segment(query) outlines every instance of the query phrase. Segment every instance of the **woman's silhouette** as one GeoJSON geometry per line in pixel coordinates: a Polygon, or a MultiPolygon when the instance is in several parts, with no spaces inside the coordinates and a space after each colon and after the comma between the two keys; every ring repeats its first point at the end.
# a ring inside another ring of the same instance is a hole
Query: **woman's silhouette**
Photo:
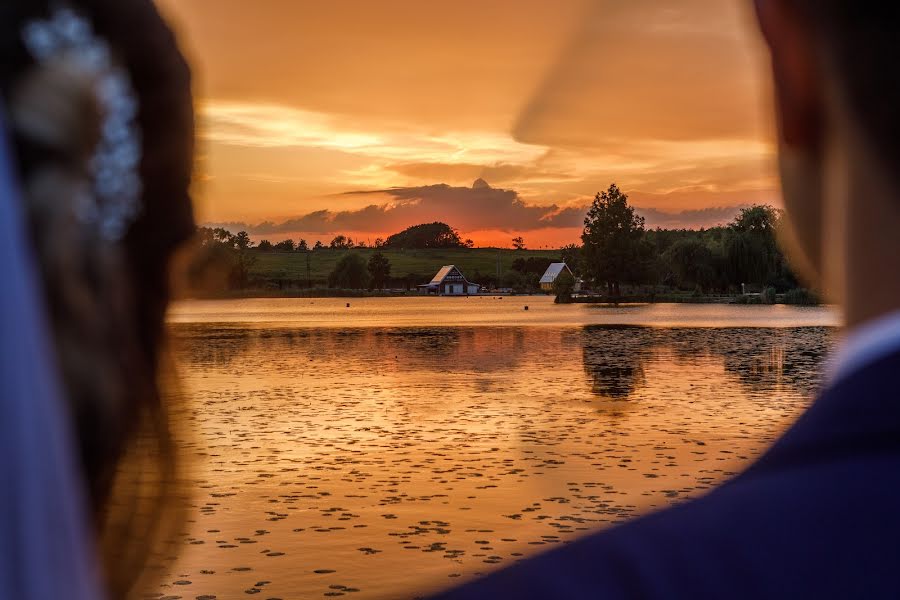
{"type": "Polygon", "coordinates": [[[70,547],[85,556],[60,556],[43,566],[56,570],[42,581],[36,570],[43,547],[60,541],[32,536],[25,549],[11,531],[0,532],[5,541],[0,596],[21,598],[90,597],[91,547],[98,547],[104,563],[105,586],[112,597],[125,597],[145,570],[154,547],[174,524],[175,463],[163,387],[163,318],[169,299],[167,273],[173,253],[194,231],[189,193],[193,151],[193,114],[189,72],[172,35],[149,0],[81,0],[63,3],[44,0],[6,0],[0,8],[0,112],[3,116],[2,192],[5,260],[12,265],[3,319],[16,329],[4,329],[3,382],[6,387],[4,414],[26,409],[32,392],[42,399],[42,412],[22,421],[20,446],[52,448],[30,459],[26,470],[14,448],[2,455],[12,479],[0,491],[7,529],[15,527],[17,511],[37,522],[34,511],[52,512],[53,501],[66,508],[70,547]],[[66,445],[71,438],[80,460],[66,462],[66,445]],[[21,500],[29,484],[34,501],[43,498],[43,508],[21,500]],[[85,511],[71,510],[83,494],[85,511]],[[18,343],[23,352],[5,350],[18,343]],[[77,524],[79,513],[89,526],[77,524]]]}

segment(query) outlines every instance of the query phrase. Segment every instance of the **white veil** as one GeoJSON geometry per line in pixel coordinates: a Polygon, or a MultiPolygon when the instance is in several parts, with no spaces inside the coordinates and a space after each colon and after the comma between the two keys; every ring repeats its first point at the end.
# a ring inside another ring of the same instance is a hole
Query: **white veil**
{"type": "Polygon", "coordinates": [[[23,600],[95,600],[103,597],[100,572],[72,426],[63,396],[35,261],[26,232],[24,215],[2,111],[0,105],[0,268],[3,286],[0,290],[0,487],[0,598],[23,600]]]}

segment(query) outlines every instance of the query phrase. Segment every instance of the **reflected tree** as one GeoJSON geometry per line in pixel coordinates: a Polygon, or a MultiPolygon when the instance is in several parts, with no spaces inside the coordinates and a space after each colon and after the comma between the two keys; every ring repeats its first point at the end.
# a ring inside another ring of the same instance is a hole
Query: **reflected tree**
{"type": "Polygon", "coordinates": [[[805,395],[811,396],[818,390],[827,354],[834,342],[833,329],[824,327],[805,327],[801,328],[743,328],[687,329],[659,330],[657,343],[670,348],[681,361],[696,361],[699,355],[721,359],[726,372],[736,377],[747,393],[772,395],[781,386],[788,386],[805,395]]]}
{"type": "Polygon", "coordinates": [[[654,344],[653,330],[640,327],[622,326],[585,327],[583,334],[582,350],[584,370],[590,379],[592,393],[603,398],[617,400],[626,400],[645,383],[644,365],[649,357],[654,344]]]}
{"type": "Polygon", "coordinates": [[[646,382],[645,366],[652,355],[662,350],[671,351],[677,359],[688,365],[711,359],[720,360],[726,373],[736,377],[746,393],[773,401],[778,401],[778,390],[787,387],[806,396],[813,396],[820,386],[826,357],[834,343],[834,329],[825,327],[779,328],[656,328],[595,326],[583,329],[582,346],[584,370],[590,379],[592,392],[602,398],[620,400],[628,399],[646,382]]]}

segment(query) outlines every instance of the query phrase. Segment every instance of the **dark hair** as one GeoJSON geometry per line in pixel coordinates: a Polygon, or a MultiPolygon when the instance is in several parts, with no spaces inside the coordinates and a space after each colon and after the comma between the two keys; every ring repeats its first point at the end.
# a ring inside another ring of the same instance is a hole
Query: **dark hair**
{"type": "Polygon", "coordinates": [[[141,574],[159,534],[176,481],[174,451],[162,379],[164,315],[169,301],[168,268],[175,249],[193,234],[194,225],[189,194],[194,153],[194,119],[189,68],[151,0],[73,0],[69,4],[90,20],[96,33],[108,42],[118,62],[128,71],[139,106],[137,120],[143,152],[139,171],[142,182],[141,213],[120,243],[111,246],[74,230],[62,209],[71,191],[65,179],[73,157],[32,139],[16,127],[15,112],[25,90],[38,97],[56,94],[65,101],[46,104],[64,137],[90,139],[99,124],[92,122],[84,86],[61,70],[43,69],[34,63],[23,45],[22,27],[30,21],[50,16],[50,0],[4,0],[0,8],[0,97],[11,109],[13,138],[38,260],[41,266],[60,365],[77,430],[84,473],[107,563],[111,597],[125,597],[141,574]]]}
{"type": "Polygon", "coordinates": [[[892,166],[900,166],[900,67],[897,58],[900,53],[900,4],[889,0],[794,0],[819,33],[819,40],[829,60],[836,68],[851,107],[863,127],[866,134],[892,166]]]}

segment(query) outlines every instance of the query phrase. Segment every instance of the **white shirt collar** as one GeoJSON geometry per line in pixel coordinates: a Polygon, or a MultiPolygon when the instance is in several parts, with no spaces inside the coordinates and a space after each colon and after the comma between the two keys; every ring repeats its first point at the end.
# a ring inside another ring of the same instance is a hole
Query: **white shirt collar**
{"type": "Polygon", "coordinates": [[[900,350],[900,310],[857,327],[846,334],[837,351],[830,361],[828,372],[828,382],[832,385],[842,379],[882,358],[900,350]]]}

